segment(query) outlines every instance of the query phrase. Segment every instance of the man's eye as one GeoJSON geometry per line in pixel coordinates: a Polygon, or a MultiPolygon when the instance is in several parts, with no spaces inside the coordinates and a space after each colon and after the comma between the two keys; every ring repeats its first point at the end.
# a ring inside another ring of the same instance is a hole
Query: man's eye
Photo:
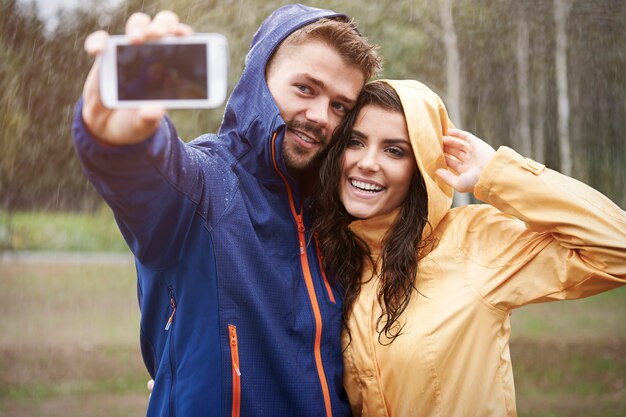
{"type": "Polygon", "coordinates": [[[311,91],[309,87],[304,85],[296,85],[296,88],[302,92],[305,93],[310,93],[311,91]]]}
{"type": "Polygon", "coordinates": [[[339,103],[334,103],[332,106],[334,109],[340,112],[345,114],[346,113],[349,111],[343,104],[339,103]]]}

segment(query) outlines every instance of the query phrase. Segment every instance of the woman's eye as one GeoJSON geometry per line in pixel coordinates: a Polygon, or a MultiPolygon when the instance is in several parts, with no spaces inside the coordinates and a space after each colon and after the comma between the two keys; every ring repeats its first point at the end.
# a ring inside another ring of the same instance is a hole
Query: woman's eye
{"type": "Polygon", "coordinates": [[[360,140],[356,138],[352,138],[348,140],[347,145],[349,147],[358,147],[362,146],[362,144],[360,140]]]}
{"type": "Polygon", "coordinates": [[[394,156],[399,157],[403,157],[406,153],[404,149],[397,147],[390,147],[386,149],[386,151],[394,156]]]}

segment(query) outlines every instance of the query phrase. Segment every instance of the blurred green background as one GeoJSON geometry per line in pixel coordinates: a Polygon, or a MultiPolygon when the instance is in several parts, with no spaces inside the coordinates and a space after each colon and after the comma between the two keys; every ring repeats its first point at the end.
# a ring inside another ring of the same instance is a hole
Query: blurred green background
{"type": "MultiPolygon", "coordinates": [[[[118,34],[131,11],[174,10],[197,31],[225,33],[231,46],[230,87],[238,80],[249,41],[262,20],[283,1],[221,0],[127,0],[108,7],[96,0],[75,9],[61,11],[54,27],[39,18],[35,4],[27,1],[0,0],[0,269],[0,284],[4,298],[0,305],[0,416],[117,416],[144,415],[147,402],[146,374],[139,352],[135,269],[110,213],[83,176],[71,145],[70,127],[73,109],[92,61],[81,49],[87,34],[101,28],[118,34]]],[[[380,46],[386,63],[382,77],[419,79],[443,96],[456,124],[477,134],[496,146],[505,144],[595,187],[622,207],[626,207],[626,152],[622,126],[626,116],[626,0],[512,0],[314,1],[306,4],[342,11],[354,17],[361,31],[380,46]],[[566,49],[558,49],[557,33],[565,35],[566,49]],[[558,97],[566,97],[566,111],[559,111],[558,97]]],[[[585,300],[529,306],[514,313],[511,345],[520,416],[626,416],[626,290],[622,289],[585,300]]],[[[218,128],[223,109],[170,112],[182,138],[187,140],[218,128]]]]}
{"type": "MultiPolygon", "coordinates": [[[[139,316],[134,265],[109,212],[104,211],[91,215],[47,214],[27,213],[16,216],[14,233],[25,251],[0,254],[0,283],[3,296],[0,313],[0,416],[27,417],[95,417],[136,416],[145,414],[148,396],[145,384],[149,378],[144,368],[139,351],[139,316]],[[65,251],[65,248],[83,247],[85,252],[65,251]]],[[[620,417],[626,415],[626,287],[583,300],[527,306],[513,313],[511,350],[513,361],[519,416],[524,417],[620,417]]]]}

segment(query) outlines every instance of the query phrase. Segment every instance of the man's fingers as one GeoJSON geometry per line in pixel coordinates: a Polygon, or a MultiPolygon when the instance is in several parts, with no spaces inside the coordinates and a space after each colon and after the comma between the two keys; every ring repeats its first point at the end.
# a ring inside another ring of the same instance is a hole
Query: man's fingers
{"type": "Polygon", "coordinates": [[[178,36],[189,36],[193,34],[194,32],[191,26],[188,25],[183,23],[178,23],[174,28],[173,26],[171,34],[178,36]]]}
{"type": "Polygon", "coordinates": [[[99,30],[90,34],[86,39],[84,44],[84,48],[87,53],[92,56],[95,56],[101,53],[105,49],[107,40],[109,36],[107,32],[103,30],[99,30]]]}
{"type": "Polygon", "coordinates": [[[159,38],[168,34],[173,34],[173,33],[179,25],[180,23],[178,16],[172,11],[160,11],[154,18],[148,27],[146,33],[148,38],[152,39],[159,38]]]}
{"type": "Polygon", "coordinates": [[[83,89],[83,96],[91,102],[100,102],[99,85],[99,62],[96,62],[92,67],[86,79],[83,89]]]}
{"type": "Polygon", "coordinates": [[[140,107],[137,111],[137,117],[135,121],[138,129],[147,133],[146,136],[147,137],[156,131],[159,126],[159,123],[161,123],[161,119],[165,114],[165,109],[161,107],[153,105],[146,105],[140,107]]]}
{"type": "Polygon", "coordinates": [[[144,13],[138,12],[132,14],[128,19],[126,23],[125,29],[125,33],[131,43],[140,43],[146,41],[146,33],[147,29],[151,22],[150,16],[144,13]]]}

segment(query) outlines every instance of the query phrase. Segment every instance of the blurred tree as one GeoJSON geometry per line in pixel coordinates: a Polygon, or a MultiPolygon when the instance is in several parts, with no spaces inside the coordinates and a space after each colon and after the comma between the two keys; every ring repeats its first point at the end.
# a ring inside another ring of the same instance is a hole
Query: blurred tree
{"type": "MultiPolygon", "coordinates": [[[[463,93],[463,86],[461,74],[461,65],[459,49],[453,14],[454,0],[439,0],[439,12],[441,21],[443,42],[446,54],[446,104],[451,120],[455,121],[458,127],[464,126],[464,119],[463,108],[461,104],[461,100],[463,93]]],[[[471,202],[469,193],[461,193],[455,192],[454,197],[454,205],[457,206],[467,205],[471,202]]]]}
{"type": "Polygon", "coordinates": [[[37,16],[37,9],[33,3],[22,7],[14,0],[8,0],[3,5],[1,43],[3,53],[7,55],[9,65],[1,68],[9,74],[2,77],[3,94],[0,103],[4,127],[3,142],[2,174],[0,181],[1,198],[0,207],[5,210],[16,208],[35,208],[53,210],[75,207],[100,205],[99,200],[91,190],[82,174],[70,141],[70,128],[73,104],[80,95],[82,80],[86,73],[89,65],[87,57],[77,56],[75,51],[82,48],[81,35],[92,31],[96,26],[94,16],[78,11],[69,16],[61,17],[60,24],[53,33],[47,33],[44,24],[37,16]],[[81,79],[74,83],[75,73],[81,79]]]}
{"type": "Polygon", "coordinates": [[[563,174],[570,176],[572,175],[572,164],[571,147],[569,133],[570,111],[568,80],[567,51],[567,20],[574,0],[554,0],[554,16],[556,32],[556,47],[555,52],[556,74],[558,97],[558,133],[560,157],[561,162],[560,169],[563,174]]]}
{"type": "Polygon", "coordinates": [[[529,38],[530,37],[524,2],[518,2],[518,13],[516,50],[518,103],[519,111],[517,148],[519,152],[525,155],[532,155],[532,144],[530,122],[530,105],[529,82],[529,38]]]}
{"type": "Polygon", "coordinates": [[[0,15],[0,55],[2,64],[0,68],[0,119],[2,123],[0,142],[1,155],[0,162],[0,209],[5,209],[14,205],[28,189],[31,185],[26,171],[31,151],[25,138],[32,120],[28,105],[28,97],[24,95],[26,87],[32,76],[30,65],[39,46],[44,42],[42,34],[43,23],[36,17],[36,10],[33,5],[21,6],[14,0],[2,0],[2,11],[0,15]]]}

